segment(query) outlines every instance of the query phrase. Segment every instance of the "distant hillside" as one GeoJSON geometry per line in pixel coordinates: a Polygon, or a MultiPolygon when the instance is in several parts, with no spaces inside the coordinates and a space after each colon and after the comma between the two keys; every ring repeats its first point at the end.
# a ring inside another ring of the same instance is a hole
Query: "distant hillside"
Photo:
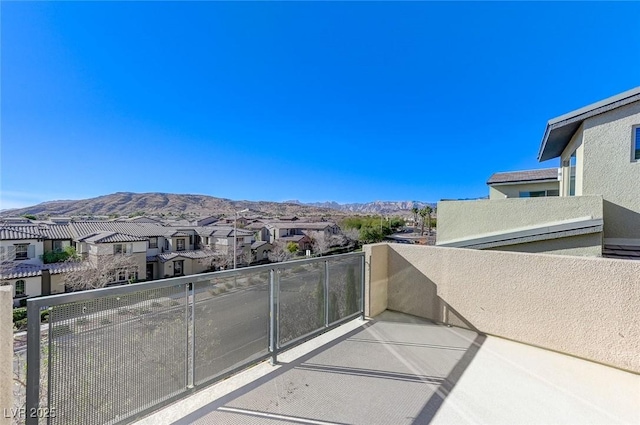
{"type": "Polygon", "coordinates": [[[233,214],[233,212],[247,208],[252,212],[269,215],[339,215],[336,210],[293,203],[238,201],[203,195],[157,193],[141,193],[119,192],[112,194],[81,200],[63,200],[51,201],[24,208],[4,210],[0,212],[0,217],[17,216],[28,214],[39,216],[80,216],[117,215],[124,216],[141,212],[151,215],[158,215],[162,214],[174,216],[184,214],[188,216],[202,217],[215,214],[233,214]]]}
{"type": "Polygon", "coordinates": [[[420,209],[426,206],[436,207],[436,203],[430,203],[418,201],[377,201],[366,203],[359,203],[339,204],[333,201],[327,202],[320,202],[303,204],[298,201],[289,201],[287,202],[316,207],[333,209],[347,213],[368,214],[403,214],[410,213],[414,205],[420,209]]]}

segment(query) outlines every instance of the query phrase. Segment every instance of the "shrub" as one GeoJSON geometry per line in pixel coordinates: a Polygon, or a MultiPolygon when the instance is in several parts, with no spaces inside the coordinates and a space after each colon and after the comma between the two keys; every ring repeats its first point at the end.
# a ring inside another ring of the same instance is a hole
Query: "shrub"
{"type": "Polygon", "coordinates": [[[23,307],[19,307],[21,308],[17,308],[13,309],[13,321],[14,323],[19,320],[25,319],[26,321],[27,313],[27,309],[23,307]]]}
{"type": "Polygon", "coordinates": [[[121,315],[125,315],[129,314],[129,310],[127,309],[118,309],[118,314],[121,315]]]}
{"type": "Polygon", "coordinates": [[[227,289],[231,289],[233,288],[233,284],[229,283],[227,283],[224,285],[226,288],[227,289]]]}
{"type": "Polygon", "coordinates": [[[41,322],[46,323],[47,323],[49,319],[50,311],[48,310],[44,310],[40,312],[40,314],[41,322]]]}
{"type": "Polygon", "coordinates": [[[221,287],[220,289],[219,287],[218,294],[221,294],[227,292],[227,289],[223,287],[221,287]]]}
{"type": "Polygon", "coordinates": [[[161,303],[157,301],[153,301],[151,304],[151,307],[158,308],[156,307],[161,307],[162,305],[161,303]]]}
{"type": "Polygon", "coordinates": [[[174,300],[172,300],[170,304],[172,306],[178,306],[180,303],[178,301],[174,300]]]}
{"type": "Polygon", "coordinates": [[[24,319],[20,319],[16,321],[14,321],[14,328],[19,331],[24,330],[27,328],[27,320],[25,317],[24,319]]]}
{"type": "Polygon", "coordinates": [[[108,324],[112,323],[110,319],[106,318],[102,318],[100,321],[100,324],[104,325],[108,325],[108,324]]]}
{"type": "Polygon", "coordinates": [[[52,335],[53,337],[57,337],[65,335],[72,333],[71,327],[69,325],[65,324],[63,325],[58,325],[53,327],[52,331],[52,335]]]}

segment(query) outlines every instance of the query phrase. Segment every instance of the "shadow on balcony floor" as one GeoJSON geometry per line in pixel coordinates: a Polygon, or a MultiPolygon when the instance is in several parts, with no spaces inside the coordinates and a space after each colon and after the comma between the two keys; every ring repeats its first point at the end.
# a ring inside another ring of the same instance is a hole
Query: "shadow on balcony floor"
{"type": "Polygon", "coordinates": [[[371,424],[375,423],[396,424],[428,423],[432,420],[448,395],[484,342],[485,337],[464,329],[450,328],[408,315],[387,311],[375,319],[332,341],[282,366],[278,369],[189,414],[173,424],[291,424],[371,424]]]}

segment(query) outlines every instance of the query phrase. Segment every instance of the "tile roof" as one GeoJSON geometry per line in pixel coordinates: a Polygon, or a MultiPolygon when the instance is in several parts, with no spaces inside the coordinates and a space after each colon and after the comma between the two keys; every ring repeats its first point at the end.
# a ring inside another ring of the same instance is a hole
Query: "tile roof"
{"type": "Polygon", "coordinates": [[[156,256],[159,261],[164,263],[164,262],[180,257],[192,259],[196,259],[209,258],[215,256],[217,252],[210,250],[190,250],[188,251],[179,251],[168,253],[163,253],[156,256]]]}
{"type": "Polygon", "coordinates": [[[509,172],[494,173],[487,182],[488,185],[502,183],[510,183],[534,181],[557,180],[558,174],[558,168],[548,168],[546,169],[528,170],[509,172]]]}
{"type": "Polygon", "coordinates": [[[34,239],[42,239],[43,237],[39,230],[36,226],[4,226],[0,228],[0,240],[11,240],[34,239]]]}
{"type": "Polygon", "coordinates": [[[4,279],[14,279],[41,276],[43,270],[48,270],[52,275],[85,269],[91,267],[88,263],[82,262],[70,262],[65,262],[46,264],[31,264],[20,262],[4,262],[0,268],[0,277],[4,279]]]}
{"type": "Polygon", "coordinates": [[[174,237],[188,237],[192,235],[183,231],[176,231],[169,236],[174,237]]]}
{"type": "Polygon", "coordinates": [[[265,241],[257,241],[251,244],[251,249],[256,249],[265,245],[271,245],[269,242],[265,241]]]}
{"type": "Polygon", "coordinates": [[[45,238],[50,239],[74,239],[69,225],[65,224],[54,224],[52,225],[41,226],[40,232],[45,238]]]}
{"type": "Polygon", "coordinates": [[[92,243],[112,243],[125,242],[146,241],[147,239],[143,237],[131,235],[115,232],[96,232],[98,233],[90,234],[77,240],[92,243]]]}

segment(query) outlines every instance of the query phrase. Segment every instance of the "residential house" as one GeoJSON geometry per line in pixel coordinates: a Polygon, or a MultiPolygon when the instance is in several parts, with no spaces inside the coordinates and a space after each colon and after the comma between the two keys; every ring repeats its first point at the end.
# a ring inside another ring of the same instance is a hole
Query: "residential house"
{"type": "Polygon", "coordinates": [[[495,173],[491,176],[487,182],[489,189],[489,199],[522,198],[552,196],[559,196],[559,168],[547,168],[545,169],[495,173]]]}
{"type": "MultiPolygon", "coordinates": [[[[437,245],[444,246],[535,252],[548,252],[571,255],[603,256],[640,259],[640,154],[640,87],[638,87],[550,120],[545,129],[538,156],[538,161],[559,160],[558,197],[518,198],[491,196],[489,200],[476,201],[440,202],[438,206],[439,217],[437,245]]],[[[541,175],[548,172],[546,195],[553,194],[552,171],[540,171],[541,175]]],[[[502,189],[496,185],[491,185],[490,191],[502,189]]]]}

